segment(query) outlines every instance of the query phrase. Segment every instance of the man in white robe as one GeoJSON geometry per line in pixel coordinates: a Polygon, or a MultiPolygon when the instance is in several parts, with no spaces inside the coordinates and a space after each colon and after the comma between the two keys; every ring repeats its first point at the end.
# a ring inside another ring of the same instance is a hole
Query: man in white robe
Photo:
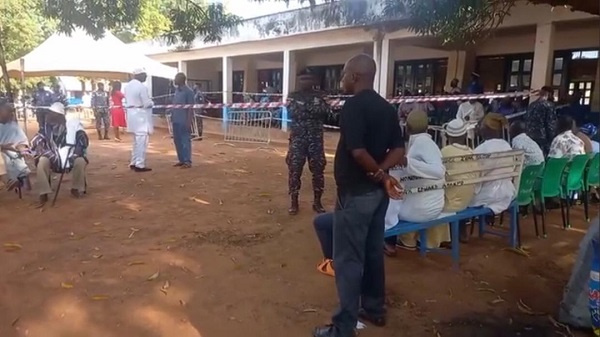
{"type": "MultiPolygon", "coordinates": [[[[506,178],[493,181],[484,182],[471,203],[471,206],[483,206],[491,209],[495,214],[499,214],[507,209],[516,195],[516,189],[511,178],[506,178]]],[[[475,154],[480,154],[512,151],[513,150],[510,144],[502,138],[504,129],[508,122],[503,115],[496,113],[488,113],[482,121],[479,132],[484,141],[474,150],[475,154]]],[[[489,159],[482,162],[482,176],[509,174],[513,172],[514,168],[510,164],[514,164],[512,156],[501,158],[489,159]]]]}
{"type": "MultiPolygon", "coordinates": [[[[421,110],[412,110],[407,119],[407,130],[410,135],[406,159],[407,167],[400,167],[390,170],[390,175],[402,182],[405,189],[424,187],[435,185],[442,186],[445,182],[445,168],[442,162],[442,155],[439,148],[427,132],[428,126],[428,120],[427,113],[421,110]]],[[[390,200],[385,219],[385,230],[389,229],[397,225],[399,220],[415,222],[422,222],[435,219],[440,215],[444,206],[444,188],[406,195],[403,200],[390,200]]],[[[400,236],[399,247],[412,250],[416,249],[417,239],[417,233],[411,233],[400,236]]],[[[386,238],[385,251],[387,255],[394,255],[396,237],[386,238]]]]}
{"type": "Polygon", "coordinates": [[[23,157],[23,152],[27,151],[29,143],[25,134],[15,119],[12,106],[6,101],[2,100],[0,103],[0,183],[4,184],[5,188],[12,189],[18,185],[18,179],[27,179],[30,171],[23,157]]]}
{"type": "Polygon", "coordinates": [[[153,102],[150,97],[147,87],[143,83],[147,78],[146,71],[143,68],[134,70],[133,74],[133,78],[126,86],[124,92],[127,117],[127,131],[133,134],[133,147],[130,168],[136,172],[147,172],[152,170],[146,166],[146,154],[149,142],[149,137],[153,132],[153,119],[152,112],[153,102]]]}

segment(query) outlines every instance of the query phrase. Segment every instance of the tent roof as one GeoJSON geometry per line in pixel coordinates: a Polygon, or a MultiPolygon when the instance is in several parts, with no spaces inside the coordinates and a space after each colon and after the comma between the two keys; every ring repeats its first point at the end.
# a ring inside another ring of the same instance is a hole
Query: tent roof
{"type": "MultiPolygon", "coordinates": [[[[144,67],[149,75],[172,79],[175,75],[178,69],[163,64],[138,53],[107,31],[102,39],[96,40],[82,31],[78,30],[74,32],[69,36],[62,34],[54,34],[28,54],[23,57],[25,61],[25,76],[30,77],[53,76],[78,76],[113,79],[125,79],[136,68],[144,67]]],[[[20,60],[18,59],[7,64],[9,76],[18,78],[20,74],[20,60]]]]}

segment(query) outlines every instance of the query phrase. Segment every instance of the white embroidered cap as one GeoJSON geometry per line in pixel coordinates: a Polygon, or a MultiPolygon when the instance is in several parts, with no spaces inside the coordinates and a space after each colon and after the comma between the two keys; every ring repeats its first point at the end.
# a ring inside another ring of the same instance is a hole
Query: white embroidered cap
{"type": "Polygon", "coordinates": [[[141,74],[146,73],[146,72],[145,68],[141,67],[139,68],[135,68],[132,73],[133,75],[137,75],[141,74]]]}
{"type": "Polygon", "coordinates": [[[464,136],[467,132],[467,123],[466,123],[461,119],[454,119],[452,120],[446,124],[445,128],[445,132],[448,136],[453,137],[459,137],[464,136]]]}
{"type": "Polygon", "coordinates": [[[56,102],[54,103],[47,109],[58,114],[65,115],[65,108],[63,104],[59,102],[56,102]]]}

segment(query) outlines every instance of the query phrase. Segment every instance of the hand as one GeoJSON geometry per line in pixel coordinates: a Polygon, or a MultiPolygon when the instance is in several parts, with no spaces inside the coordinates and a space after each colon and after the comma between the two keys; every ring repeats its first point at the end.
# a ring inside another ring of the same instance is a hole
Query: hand
{"type": "Polygon", "coordinates": [[[385,190],[389,197],[394,200],[399,200],[403,199],[404,194],[404,190],[400,183],[393,177],[386,174],[383,178],[383,182],[385,190]]]}

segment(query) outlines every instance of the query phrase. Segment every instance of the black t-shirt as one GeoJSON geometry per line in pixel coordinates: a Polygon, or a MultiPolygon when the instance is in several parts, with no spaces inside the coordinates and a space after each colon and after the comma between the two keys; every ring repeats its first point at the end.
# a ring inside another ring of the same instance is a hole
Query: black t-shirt
{"type": "Polygon", "coordinates": [[[352,150],[364,148],[374,159],[377,163],[381,163],[385,159],[387,152],[391,149],[404,147],[404,142],[400,128],[397,114],[393,106],[373,90],[364,90],[345,101],[340,116],[340,136],[336,152],[334,164],[334,174],[338,190],[343,193],[347,192],[355,194],[368,192],[380,187],[370,179],[367,174],[354,159],[351,152],[352,150]]]}

